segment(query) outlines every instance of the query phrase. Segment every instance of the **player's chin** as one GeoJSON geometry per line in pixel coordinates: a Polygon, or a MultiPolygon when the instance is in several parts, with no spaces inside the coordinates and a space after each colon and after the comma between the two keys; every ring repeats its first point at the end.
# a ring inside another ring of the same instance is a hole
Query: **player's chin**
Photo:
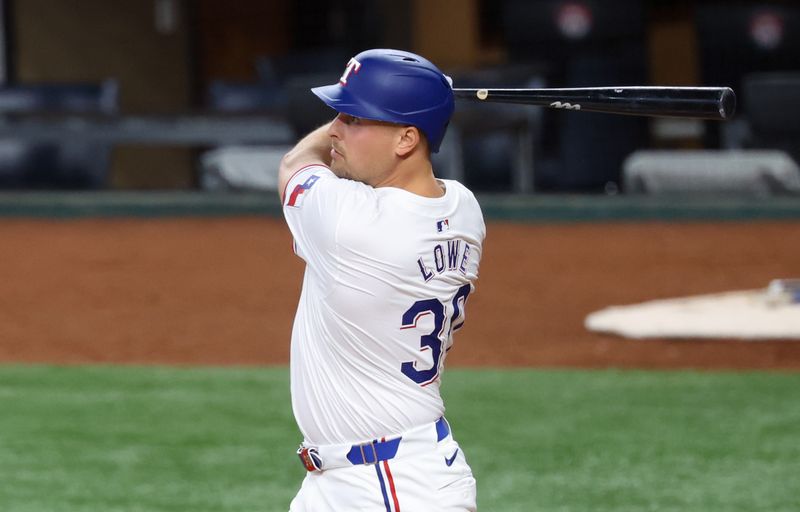
{"type": "Polygon", "coordinates": [[[340,159],[336,159],[331,162],[330,168],[335,175],[340,178],[352,179],[351,175],[347,169],[343,164],[340,159]]]}

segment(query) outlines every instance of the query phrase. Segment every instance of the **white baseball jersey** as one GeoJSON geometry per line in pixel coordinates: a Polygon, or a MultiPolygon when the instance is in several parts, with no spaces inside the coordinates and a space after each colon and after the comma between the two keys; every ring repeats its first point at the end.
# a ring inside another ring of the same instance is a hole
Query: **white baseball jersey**
{"type": "Polygon", "coordinates": [[[464,323],[466,302],[477,278],[485,229],[481,210],[472,193],[457,181],[439,180],[447,189],[441,198],[427,198],[393,187],[374,188],[362,183],[336,177],[327,167],[315,165],[299,170],[288,182],[284,196],[284,215],[294,238],[294,250],[307,264],[291,342],[291,390],[294,415],[306,442],[317,445],[347,443],[402,432],[419,425],[434,422],[445,413],[439,389],[445,356],[452,344],[454,332],[464,323]]]}

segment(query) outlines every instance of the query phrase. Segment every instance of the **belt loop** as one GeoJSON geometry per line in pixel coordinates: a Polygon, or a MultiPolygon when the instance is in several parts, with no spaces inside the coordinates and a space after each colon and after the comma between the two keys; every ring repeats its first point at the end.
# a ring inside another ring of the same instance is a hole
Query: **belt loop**
{"type": "Polygon", "coordinates": [[[388,441],[379,441],[375,440],[365,443],[352,445],[345,458],[353,465],[374,465],[381,461],[394,458],[397,452],[402,436],[388,441]]]}
{"type": "Polygon", "coordinates": [[[373,465],[379,463],[376,445],[377,440],[372,442],[363,444],[359,446],[361,451],[362,459],[365,465],[373,465]],[[370,447],[372,450],[371,456],[373,457],[371,461],[368,459],[367,455],[369,451],[365,452],[364,447],[366,446],[370,447]]]}

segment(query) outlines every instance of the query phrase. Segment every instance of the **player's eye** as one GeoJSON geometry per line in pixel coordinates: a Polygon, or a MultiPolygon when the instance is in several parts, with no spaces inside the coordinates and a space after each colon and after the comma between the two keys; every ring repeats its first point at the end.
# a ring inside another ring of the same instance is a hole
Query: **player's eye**
{"type": "Polygon", "coordinates": [[[354,125],[360,124],[361,120],[362,119],[348,114],[342,114],[340,113],[339,115],[342,122],[347,125],[354,125]]]}

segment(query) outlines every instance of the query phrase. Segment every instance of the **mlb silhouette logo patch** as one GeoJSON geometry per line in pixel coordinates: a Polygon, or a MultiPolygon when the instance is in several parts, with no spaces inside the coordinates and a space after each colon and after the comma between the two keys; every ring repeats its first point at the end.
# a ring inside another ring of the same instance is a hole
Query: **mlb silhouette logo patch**
{"type": "Polygon", "coordinates": [[[443,219],[436,222],[437,232],[441,233],[444,232],[449,231],[449,219],[443,219]]]}

